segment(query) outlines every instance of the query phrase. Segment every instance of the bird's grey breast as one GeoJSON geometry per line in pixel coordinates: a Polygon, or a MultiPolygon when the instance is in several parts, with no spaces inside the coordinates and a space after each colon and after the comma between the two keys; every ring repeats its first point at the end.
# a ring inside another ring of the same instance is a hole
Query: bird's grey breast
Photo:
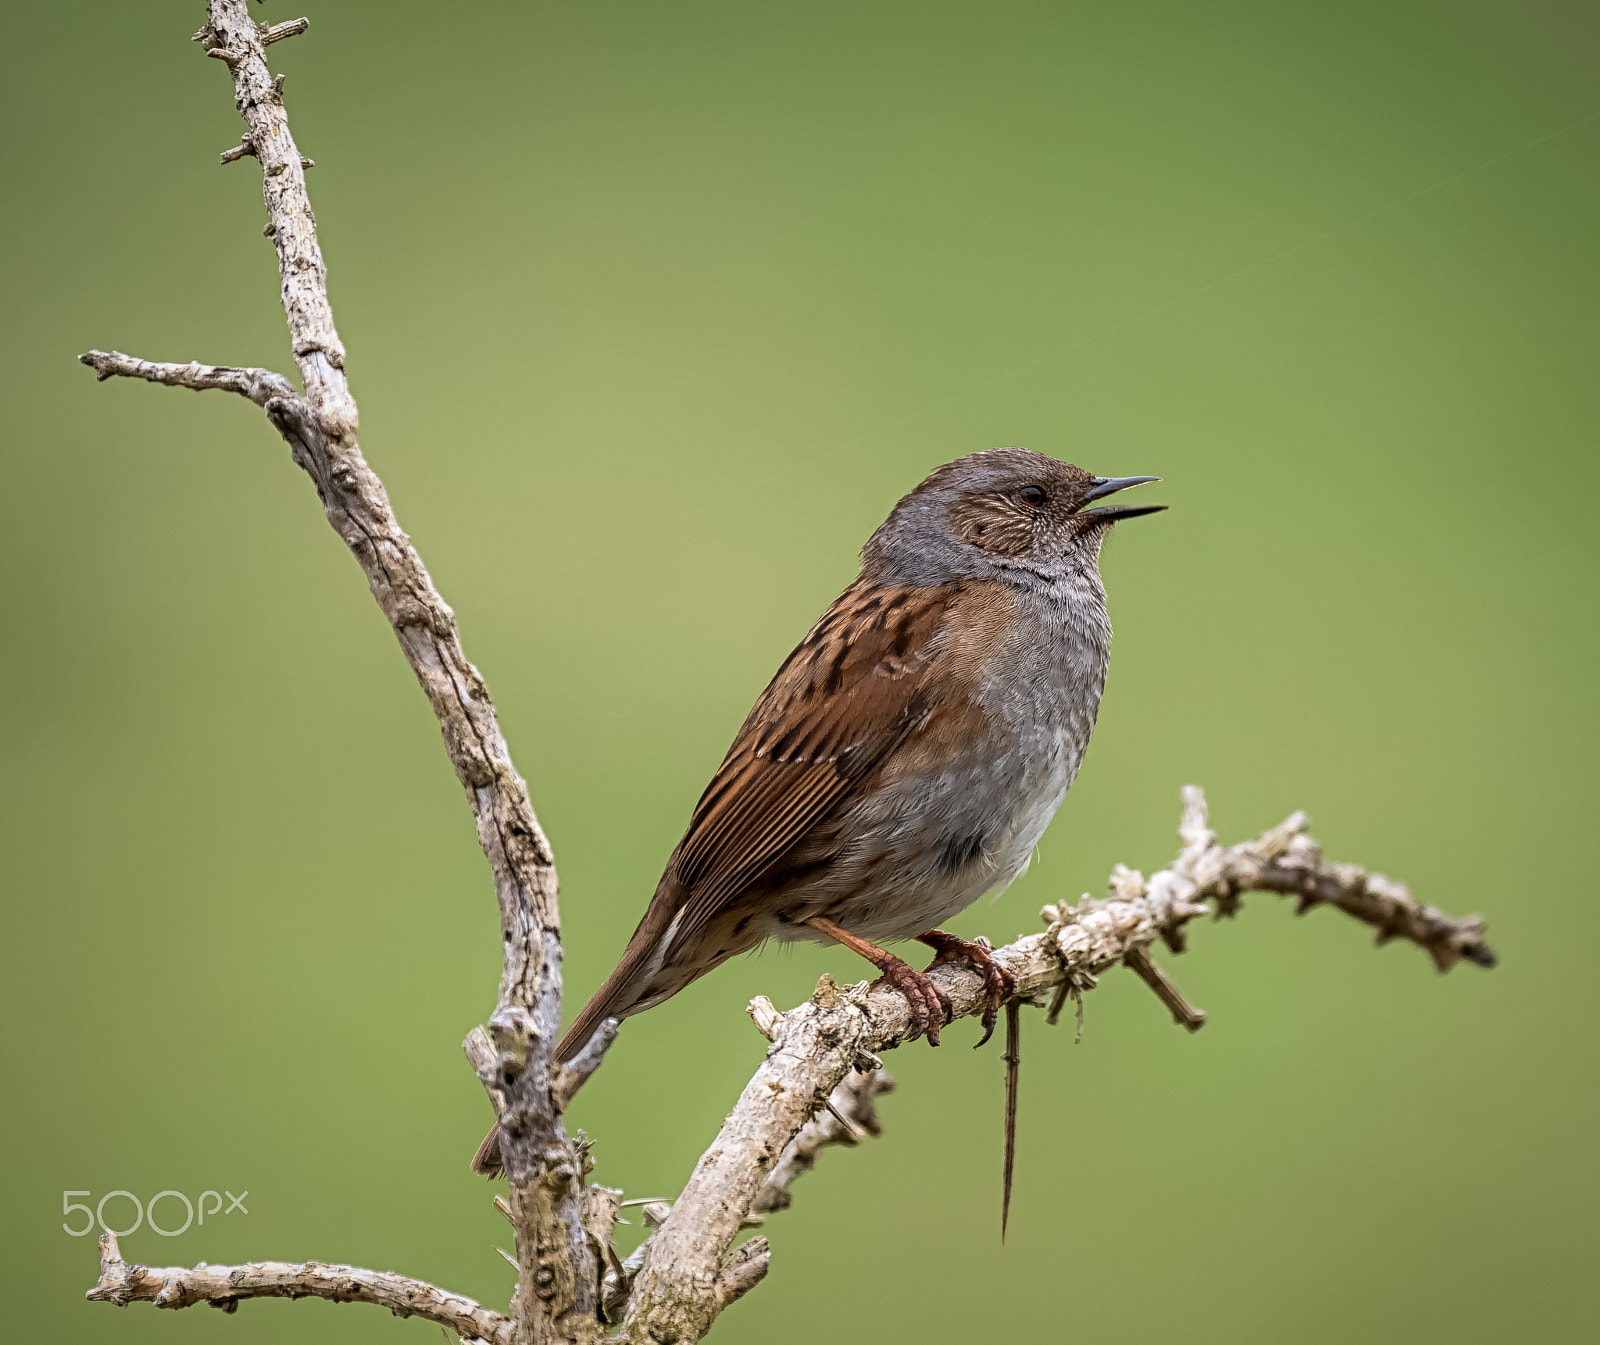
{"type": "Polygon", "coordinates": [[[1005,887],[1026,869],[1033,851],[1078,773],[1096,718],[1107,668],[1110,632],[1097,575],[1083,589],[1059,585],[1021,592],[1011,622],[976,670],[966,693],[980,711],[984,730],[931,768],[913,770],[856,804],[847,829],[855,839],[826,882],[829,918],[868,939],[899,940],[936,926],[987,893],[1005,887]]]}
{"type": "Polygon", "coordinates": [[[1096,721],[1109,661],[1110,627],[1099,577],[1093,573],[1023,591],[1016,620],[977,690],[977,698],[998,728],[995,774],[990,794],[995,823],[989,847],[993,870],[988,887],[1004,887],[1026,868],[1033,850],[1077,776],[1096,721]]]}

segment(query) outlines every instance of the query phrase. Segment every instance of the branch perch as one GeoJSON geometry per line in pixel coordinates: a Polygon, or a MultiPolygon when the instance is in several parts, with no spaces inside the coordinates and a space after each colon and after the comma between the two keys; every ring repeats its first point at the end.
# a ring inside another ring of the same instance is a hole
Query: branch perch
{"type": "Polygon", "coordinates": [[[863,1137],[877,1137],[883,1129],[875,1107],[876,1098],[893,1091],[896,1082],[886,1069],[873,1069],[868,1071],[850,1070],[835,1088],[825,1104],[790,1142],[752,1203],[753,1216],[788,1209],[792,1203],[791,1186],[798,1177],[813,1169],[823,1149],[837,1145],[855,1147],[863,1137]]]}
{"type": "MultiPolygon", "coordinates": [[[[721,1310],[723,1259],[793,1139],[812,1118],[815,1098],[831,1094],[850,1070],[876,1069],[878,1053],[906,1042],[913,1024],[905,999],[895,991],[858,984],[842,990],[825,974],[809,1002],[781,1015],[761,999],[751,1005],[751,1017],[773,1045],[657,1232],[633,1288],[623,1334],[636,1345],[701,1339],[721,1310]]],[[[1185,925],[1200,916],[1236,913],[1242,893],[1253,890],[1312,896],[1379,928],[1383,937],[1408,939],[1427,950],[1442,971],[1463,957],[1486,967],[1495,964],[1480,917],[1453,918],[1416,902],[1402,884],[1352,865],[1326,863],[1300,812],[1258,838],[1229,848],[1217,845],[1201,789],[1185,787],[1177,860],[1148,878],[1119,864],[1111,877],[1111,898],[1044,906],[1045,930],[993,951],[992,956],[1015,978],[1017,998],[1030,1001],[1062,987],[1081,995],[1118,962],[1149,963],[1147,949],[1158,937],[1180,948],[1185,925]]],[[[981,1014],[985,1004],[984,979],[967,967],[951,963],[931,973],[953,1003],[953,1019],[981,1014]]]]}

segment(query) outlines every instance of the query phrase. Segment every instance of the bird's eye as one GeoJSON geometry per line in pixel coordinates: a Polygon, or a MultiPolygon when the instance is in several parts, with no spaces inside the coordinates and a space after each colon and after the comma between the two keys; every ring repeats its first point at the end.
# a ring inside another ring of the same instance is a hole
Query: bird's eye
{"type": "Polygon", "coordinates": [[[1044,490],[1036,485],[1029,485],[1022,488],[1019,492],[1019,497],[1025,504],[1036,508],[1043,505],[1047,498],[1044,490]]]}

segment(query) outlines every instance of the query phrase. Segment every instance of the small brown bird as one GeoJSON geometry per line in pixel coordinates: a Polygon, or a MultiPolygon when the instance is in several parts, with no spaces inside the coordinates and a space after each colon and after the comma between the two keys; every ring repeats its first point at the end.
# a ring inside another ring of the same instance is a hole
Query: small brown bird
{"type": "MultiPolygon", "coordinates": [[[[559,1061],[574,1057],[602,1022],[653,1008],[731,957],[773,938],[843,945],[867,958],[910,1003],[915,1029],[936,1046],[950,1003],[927,977],[878,945],[914,937],[937,951],[931,965],[968,960],[988,981],[984,1042],[1012,986],[982,946],[940,931],[938,924],[1020,875],[1078,772],[1097,714],[1107,669],[1111,632],[1097,559],[1110,524],[1164,507],[1088,507],[1095,501],[1155,477],[1102,478],[1028,449],[1009,447],[975,453],[941,467],[901,500],[864,547],[862,571],[787,659],[752,710],[702,797],[618,966],[576,1018],[556,1048],[559,1061]]],[[[489,1176],[500,1169],[497,1128],[485,1139],[471,1166],[489,1176]]]]}

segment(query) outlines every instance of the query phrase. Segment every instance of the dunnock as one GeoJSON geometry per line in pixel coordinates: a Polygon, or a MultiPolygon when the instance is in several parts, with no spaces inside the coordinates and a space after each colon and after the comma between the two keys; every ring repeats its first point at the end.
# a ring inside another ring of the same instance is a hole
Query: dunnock
{"type": "MultiPolygon", "coordinates": [[[[1011,985],[983,947],[938,930],[938,924],[1019,876],[1076,776],[1095,722],[1108,664],[1111,630],[1097,561],[1109,524],[1163,507],[1089,507],[1093,502],[1153,477],[1101,478],[1031,450],[1009,447],[975,453],[941,467],[901,500],[864,547],[862,571],[786,660],[751,712],[701,799],[620,962],[558,1043],[557,1059],[571,1059],[606,1018],[624,1018],[659,1004],[727,959],[773,938],[843,944],[870,960],[910,1003],[915,1029],[936,1046],[950,1005],[926,975],[877,945],[913,937],[937,950],[932,965],[965,958],[987,978],[986,1042],[1011,985]]],[[[500,1167],[496,1129],[474,1157],[473,1170],[492,1175],[500,1167]]]]}

